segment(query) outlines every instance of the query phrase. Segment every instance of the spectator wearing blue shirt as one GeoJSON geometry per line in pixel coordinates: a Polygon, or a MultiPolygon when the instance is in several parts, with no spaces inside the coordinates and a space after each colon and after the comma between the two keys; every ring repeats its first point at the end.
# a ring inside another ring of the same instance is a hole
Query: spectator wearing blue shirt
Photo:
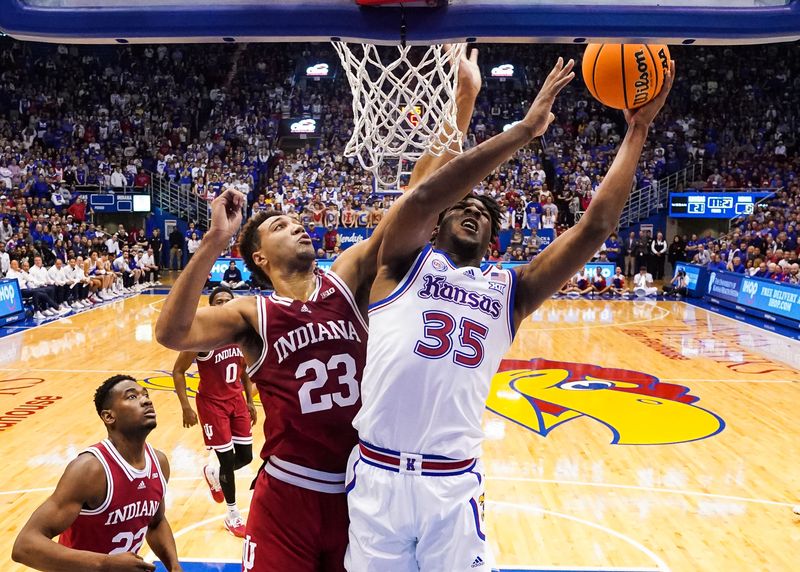
{"type": "Polygon", "coordinates": [[[605,249],[608,261],[613,262],[616,266],[616,264],[619,259],[621,251],[621,246],[618,240],[616,233],[612,233],[609,237],[605,242],[605,249]]]}
{"type": "Polygon", "coordinates": [[[323,246],[323,239],[324,233],[318,228],[316,226],[315,222],[311,221],[308,226],[307,232],[312,241],[315,252],[318,252],[323,246]]]}
{"type": "Polygon", "coordinates": [[[759,265],[758,269],[752,274],[753,277],[760,278],[766,278],[768,274],[767,266],[765,262],[761,262],[759,265]]]}
{"type": "Polygon", "coordinates": [[[526,221],[526,227],[530,229],[539,229],[541,217],[533,203],[529,203],[527,208],[526,221]]]}
{"type": "Polygon", "coordinates": [[[720,258],[719,254],[715,253],[711,256],[711,261],[707,265],[707,269],[710,271],[718,271],[727,270],[727,266],[720,258]]]}
{"type": "Polygon", "coordinates": [[[202,239],[202,232],[198,229],[195,228],[195,223],[190,221],[188,229],[184,232],[184,236],[187,242],[192,238],[192,234],[196,234],[198,239],[202,239]]]}
{"type": "Polygon", "coordinates": [[[685,250],[687,259],[692,260],[698,252],[700,243],[696,234],[692,234],[691,238],[686,244],[685,250]]]}
{"type": "Polygon", "coordinates": [[[247,283],[243,280],[241,272],[236,265],[235,261],[231,260],[229,264],[229,268],[224,272],[223,279],[220,284],[233,290],[247,288],[247,283]]]}
{"type": "Polygon", "coordinates": [[[741,259],[740,256],[733,256],[732,261],[728,263],[727,268],[728,271],[741,274],[745,274],[746,268],[741,259]]]}

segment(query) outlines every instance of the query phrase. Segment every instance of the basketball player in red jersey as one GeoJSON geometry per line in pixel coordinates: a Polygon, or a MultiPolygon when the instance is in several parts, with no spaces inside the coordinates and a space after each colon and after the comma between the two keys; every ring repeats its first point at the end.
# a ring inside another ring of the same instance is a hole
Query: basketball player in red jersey
{"type": "Polygon", "coordinates": [[[155,565],[143,561],[137,553],[145,541],[169,571],[180,571],[173,534],[165,516],[163,499],[169,475],[169,466],[166,456],[145,443],[147,436],[156,426],[156,414],[147,391],[130,376],[116,375],[105,381],[96,391],[94,399],[97,412],[106,426],[109,438],[88,448],[68,465],[54,492],[33,514],[17,536],[12,553],[13,560],[35,569],[47,571],[56,570],[133,572],[155,570],[155,565]],[[51,539],[60,534],[57,544],[51,539]]]}
{"type": "MultiPolygon", "coordinates": [[[[348,538],[348,519],[344,480],[347,457],[358,439],[351,422],[360,406],[360,383],[366,356],[367,327],[365,321],[370,287],[376,271],[376,260],[383,238],[383,225],[378,226],[370,238],[345,250],[335,261],[330,272],[317,273],[313,245],[300,222],[275,211],[263,211],[251,217],[240,235],[240,248],[247,266],[257,278],[271,282],[275,292],[269,297],[241,297],[223,306],[196,308],[206,279],[218,255],[240,229],[244,196],[229,189],[212,202],[211,226],[198,250],[173,287],[156,324],[156,337],[161,344],[180,351],[204,351],[235,342],[243,351],[266,412],[264,426],[266,441],[261,453],[265,464],[256,481],[243,549],[243,570],[252,571],[290,570],[294,572],[342,571],[348,538]]],[[[480,85],[480,74],[475,57],[461,61],[457,96],[459,129],[466,130],[480,85]]],[[[439,158],[425,157],[416,164],[409,187],[413,186],[453,157],[448,153],[439,158]]]]}
{"type": "MultiPolygon", "coordinates": [[[[219,465],[206,465],[203,469],[204,477],[211,491],[212,498],[219,503],[226,501],[227,513],[224,523],[225,528],[235,536],[245,538],[245,526],[237,505],[234,471],[246,466],[252,461],[252,438],[251,427],[257,419],[253,398],[252,384],[245,370],[244,356],[237,345],[227,345],[207,353],[181,352],[174,365],[172,374],[177,396],[182,405],[184,427],[191,427],[200,422],[206,447],[215,451],[219,465]],[[192,408],[186,394],[185,372],[196,359],[200,379],[196,397],[197,415],[192,408]]],[[[214,289],[209,296],[209,306],[220,306],[233,300],[234,295],[231,289],[221,286],[214,289]]]]}

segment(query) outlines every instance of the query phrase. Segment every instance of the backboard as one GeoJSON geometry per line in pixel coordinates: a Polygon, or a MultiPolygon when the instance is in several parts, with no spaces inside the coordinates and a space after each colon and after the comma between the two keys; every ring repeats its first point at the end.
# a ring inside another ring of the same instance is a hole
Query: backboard
{"type": "Polygon", "coordinates": [[[439,7],[419,7],[419,0],[407,0],[405,8],[395,6],[364,7],[352,0],[135,0],[0,0],[0,30],[18,39],[68,43],[231,42],[328,41],[334,38],[383,44],[399,44],[401,28],[404,24],[408,43],[425,44],[446,42],[539,42],[562,43],[655,41],[672,44],[719,44],[791,41],[800,39],[800,0],[450,0],[439,7]]]}

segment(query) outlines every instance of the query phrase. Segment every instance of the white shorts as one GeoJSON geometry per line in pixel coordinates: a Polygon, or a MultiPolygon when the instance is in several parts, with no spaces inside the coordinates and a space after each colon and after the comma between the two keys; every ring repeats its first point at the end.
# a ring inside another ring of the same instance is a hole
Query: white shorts
{"type": "Polygon", "coordinates": [[[477,459],[459,473],[431,476],[388,469],[363,456],[357,445],[350,456],[346,475],[349,517],[349,544],[345,559],[345,568],[350,572],[429,572],[442,571],[489,572],[493,570],[494,560],[484,532],[483,506],[484,500],[484,480],[482,463],[477,459]]]}

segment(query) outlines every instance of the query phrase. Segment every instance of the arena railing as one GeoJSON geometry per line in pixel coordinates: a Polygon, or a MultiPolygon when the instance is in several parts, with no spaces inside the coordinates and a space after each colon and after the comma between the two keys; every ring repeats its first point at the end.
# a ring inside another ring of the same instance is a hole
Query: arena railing
{"type": "Polygon", "coordinates": [[[625,228],[633,225],[667,207],[669,193],[681,185],[686,189],[691,182],[696,181],[696,177],[702,174],[703,165],[702,161],[698,161],[677,172],[656,181],[650,185],[634,190],[624,208],[620,219],[619,228],[625,228]]]}
{"type": "Polygon", "coordinates": [[[166,177],[153,172],[149,172],[151,180],[151,193],[154,206],[171,213],[188,222],[195,222],[199,229],[204,230],[208,229],[210,218],[210,209],[208,200],[193,193],[190,187],[178,185],[166,177]]]}

